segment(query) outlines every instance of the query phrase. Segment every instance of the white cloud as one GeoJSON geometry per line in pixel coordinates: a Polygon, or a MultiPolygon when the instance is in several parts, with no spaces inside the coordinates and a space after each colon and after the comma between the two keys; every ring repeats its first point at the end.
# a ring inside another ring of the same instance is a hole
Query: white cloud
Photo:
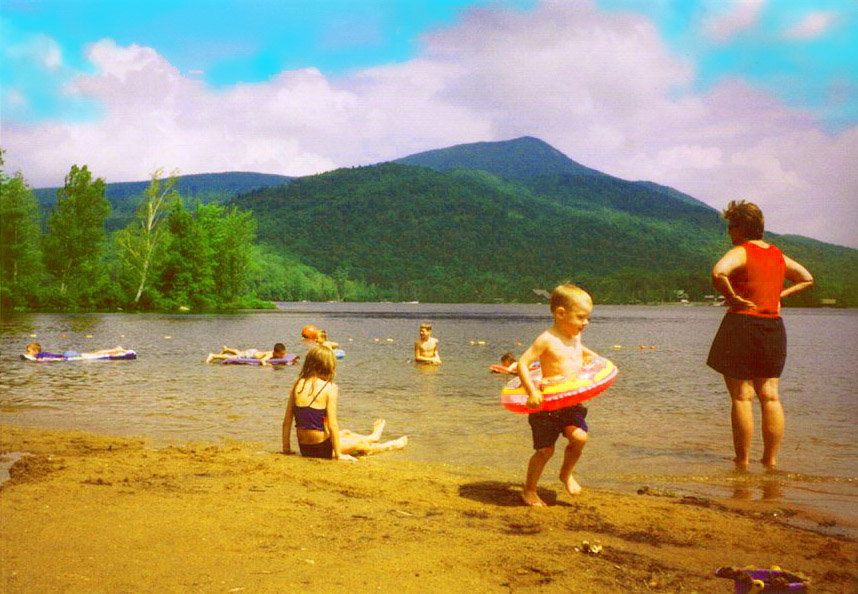
{"type": "Polygon", "coordinates": [[[702,95],[693,91],[694,70],[690,64],[672,55],[649,20],[629,14],[601,14],[589,3],[551,1],[526,14],[486,7],[470,11],[458,25],[424,35],[425,52],[409,62],[376,67],[333,80],[315,69],[284,72],[267,81],[217,90],[182,74],[153,49],[102,41],[89,48],[96,74],[77,76],[73,92],[103,104],[102,119],[86,123],[3,124],[8,170],[19,168],[34,186],[60,185],[71,164],[88,164],[93,173],[113,181],[145,180],[155,168],[180,169],[183,174],[240,170],[304,176],[338,167],[373,163],[455,144],[530,135],[542,138],[575,160],[618,177],[656,181],[690,194],[718,208],[739,197],[757,201],[766,213],[768,228],[858,247],[858,181],[853,155],[858,154],[858,126],[829,136],[809,114],[790,108],[739,80],[728,80],[702,95]]]}
{"type": "Polygon", "coordinates": [[[835,12],[813,12],[806,15],[801,21],[783,33],[785,39],[804,40],[815,39],[822,35],[836,22],[837,16],[835,12]]]}
{"type": "Polygon", "coordinates": [[[767,0],[733,0],[731,7],[725,12],[709,18],[705,24],[705,28],[713,38],[719,41],[727,41],[738,33],[751,27],[756,23],[760,13],[767,0]]]}

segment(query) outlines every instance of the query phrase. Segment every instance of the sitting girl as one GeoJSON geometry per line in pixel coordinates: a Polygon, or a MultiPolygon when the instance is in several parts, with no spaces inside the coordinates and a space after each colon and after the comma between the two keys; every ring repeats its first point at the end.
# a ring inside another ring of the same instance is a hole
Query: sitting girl
{"type": "Polygon", "coordinates": [[[394,449],[403,449],[407,443],[407,436],[383,443],[379,443],[385,422],[377,419],[370,435],[361,435],[348,430],[339,430],[337,416],[338,387],[333,381],[336,368],[336,357],[330,348],[320,345],[312,347],[306,355],[302,368],[291,390],[282,426],[282,452],[287,455],[293,453],[290,446],[292,425],[295,420],[298,445],[302,456],[343,460],[356,460],[351,454],[371,454],[394,449]]]}

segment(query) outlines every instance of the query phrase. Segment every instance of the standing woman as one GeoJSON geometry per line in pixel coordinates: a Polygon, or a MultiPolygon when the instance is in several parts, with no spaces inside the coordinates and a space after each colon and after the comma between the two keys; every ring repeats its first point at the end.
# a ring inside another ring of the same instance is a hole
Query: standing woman
{"type": "Polygon", "coordinates": [[[712,284],[725,298],[729,308],[712,343],[706,364],[723,375],[732,403],[731,418],[736,468],[748,468],[753,430],[753,396],[758,396],[761,406],[764,449],[761,461],[769,469],[777,466],[777,455],[784,432],[784,415],[778,392],[778,381],[785,363],[787,342],[785,328],[780,313],[780,299],[813,286],[813,277],[802,265],[787,257],[775,246],[763,241],[764,221],[763,212],[754,204],[743,200],[730,202],[723,214],[728,223],[728,233],[734,246],[712,268],[712,284]],[[784,288],[785,279],[791,281],[791,285],[784,288]]]}

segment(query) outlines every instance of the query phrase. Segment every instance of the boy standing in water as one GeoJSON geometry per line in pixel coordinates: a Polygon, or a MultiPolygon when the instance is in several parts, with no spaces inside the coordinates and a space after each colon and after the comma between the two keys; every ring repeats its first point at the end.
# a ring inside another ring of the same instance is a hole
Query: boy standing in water
{"type": "MultiPolygon", "coordinates": [[[[574,377],[584,364],[584,360],[599,355],[582,345],[580,333],[588,324],[593,304],[589,294],[575,285],[565,284],[557,287],[551,292],[550,307],[553,318],[553,326],[538,336],[518,361],[518,375],[528,395],[528,408],[539,409],[542,404],[542,395],[538,386],[534,386],[528,371],[531,364],[539,360],[544,381],[548,382],[562,378],[574,377]]],[[[545,502],[538,496],[537,486],[545,465],[554,453],[554,445],[561,432],[568,440],[560,473],[560,479],[571,496],[581,492],[581,487],[573,477],[572,472],[582,452],[587,440],[586,408],[580,404],[556,410],[533,412],[528,415],[533,438],[534,453],[529,461],[522,497],[525,504],[532,506],[546,506],[545,502]]]]}
{"type": "Polygon", "coordinates": [[[419,337],[415,344],[414,355],[414,361],[417,363],[435,365],[441,365],[439,345],[438,339],[431,336],[432,326],[431,322],[422,322],[419,327],[419,337]]]}

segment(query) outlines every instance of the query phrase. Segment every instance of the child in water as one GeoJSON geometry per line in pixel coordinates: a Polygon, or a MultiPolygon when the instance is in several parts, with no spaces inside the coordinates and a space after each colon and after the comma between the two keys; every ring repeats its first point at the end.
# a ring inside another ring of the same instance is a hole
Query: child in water
{"type": "MultiPolygon", "coordinates": [[[[36,342],[33,342],[27,345],[26,350],[28,356],[35,359],[54,358],[59,358],[65,356],[62,354],[43,352],[40,343],[36,342]]],[[[118,355],[122,355],[128,353],[128,350],[121,346],[118,346],[113,348],[84,353],[73,353],[83,356],[118,355]]]]}
{"type": "Polygon", "coordinates": [[[316,342],[321,345],[326,346],[332,349],[339,348],[339,343],[332,341],[328,340],[327,334],[326,330],[318,330],[316,338],[316,342]]]}
{"type": "Polygon", "coordinates": [[[269,365],[268,361],[272,359],[283,359],[287,354],[285,344],[277,342],[271,351],[261,351],[253,348],[242,351],[223,345],[221,353],[209,353],[205,363],[209,363],[215,360],[224,360],[241,358],[252,359],[258,359],[261,365],[269,365]]]}
{"type": "Polygon", "coordinates": [[[441,365],[439,345],[438,339],[431,336],[432,330],[432,324],[429,322],[422,322],[419,327],[419,339],[415,342],[414,355],[414,361],[417,363],[433,365],[441,365]]]}
{"type": "MultiPolygon", "coordinates": [[[[540,334],[518,361],[518,375],[528,395],[528,407],[536,409],[542,405],[542,395],[538,386],[534,386],[528,370],[531,365],[538,360],[542,369],[543,381],[555,381],[561,378],[574,377],[584,364],[584,360],[598,355],[583,345],[580,334],[588,324],[593,305],[590,295],[576,285],[560,285],[554,289],[551,295],[550,306],[553,319],[552,327],[540,334]]],[[[575,495],[581,492],[581,487],[573,477],[572,472],[582,452],[587,440],[586,408],[580,404],[552,411],[539,411],[528,415],[532,433],[534,452],[528,463],[527,474],[522,496],[524,503],[531,506],[546,506],[536,491],[538,482],[546,464],[553,454],[555,443],[561,432],[568,440],[560,473],[560,479],[569,493],[575,495]]]]}
{"type": "Polygon", "coordinates": [[[382,419],[376,420],[371,435],[361,435],[348,430],[339,431],[337,413],[338,387],[333,381],[336,369],[336,357],[331,349],[322,345],[314,345],[307,353],[301,370],[291,390],[282,426],[282,452],[287,455],[293,453],[291,449],[291,429],[294,420],[299,449],[302,456],[328,459],[355,460],[350,454],[371,454],[406,447],[407,436],[383,443],[379,443],[385,423],[382,419]]]}

